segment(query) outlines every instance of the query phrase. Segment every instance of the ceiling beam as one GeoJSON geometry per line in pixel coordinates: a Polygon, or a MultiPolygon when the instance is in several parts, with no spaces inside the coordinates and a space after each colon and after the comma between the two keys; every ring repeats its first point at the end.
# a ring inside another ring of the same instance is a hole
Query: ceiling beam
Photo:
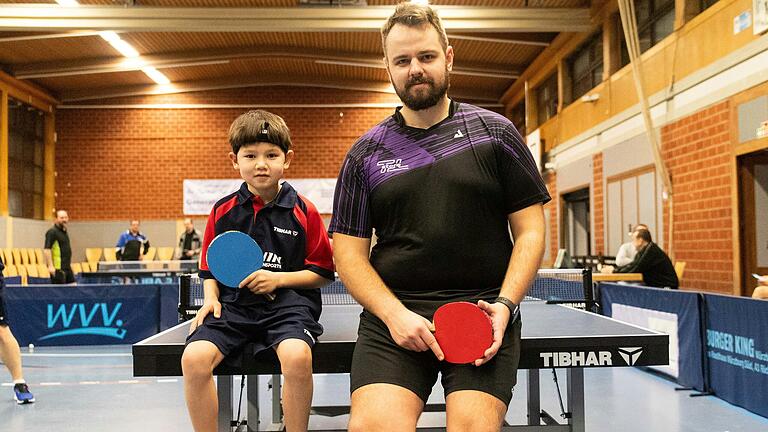
{"type": "Polygon", "coordinates": [[[0,43],[23,41],[54,39],[74,37],[93,36],[99,35],[97,31],[88,31],[74,30],[70,31],[53,33],[39,33],[17,36],[10,36],[0,37],[0,43]]]}
{"type": "MultiPolygon", "coordinates": [[[[98,30],[162,32],[288,32],[379,31],[381,25],[393,11],[392,6],[374,6],[351,8],[328,7],[316,8],[178,8],[102,6],[86,6],[67,8],[56,5],[25,5],[0,5],[0,30],[25,31],[98,30]]],[[[462,32],[581,32],[589,30],[590,12],[588,8],[505,8],[462,6],[436,6],[447,30],[462,32]]]]}
{"type": "MultiPolygon", "coordinates": [[[[107,99],[109,98],[154,95],[253,87],[278,86],[328,88],[335,89],[395,94],[389,82],[366,80],[336,80],[325,78],[280,74],[282,75],[261,75],[256,78],[248,79],[247,77],[237,76],[216,79],[173,83],[168,85],[142,85],[120,86],[104,88],[91,88],[75,90],[63,90],[59,96],[63,103],[89,100],[107,99]]],[[[494,92],[474,90],[470,91],[451,88],[448,93],[453,97],[468,100],[498,102],[498,95],[494,92]]]]}
{"type": "MultiPolygon", "coordinates": [[[[12,67],[15,77],[19,79],[29,79],[76,75],[121,72],[136,70],[149,66],[161,69],[214,63],[249,58],[295,58],[313,60],[319,63],[353,65],[364,67],[384,68],[381,55],[287,46],[268,46],[262,47],[246,46],[175,52],[156,55],[142,55],[139,60],[120,57],[80,60],[58,61],[20,65],[12,67]]],[[[516,79],[521,72],[517,69],[505,69],[502,65],[460,62],[454,66],[453,74],[508,79],[516,79]]]]}

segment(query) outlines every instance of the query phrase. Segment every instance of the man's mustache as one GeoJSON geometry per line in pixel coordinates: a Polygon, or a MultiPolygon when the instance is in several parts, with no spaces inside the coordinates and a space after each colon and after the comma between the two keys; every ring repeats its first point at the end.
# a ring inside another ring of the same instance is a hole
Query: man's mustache
{"type": "Polygon", "coordinates": [[[412,87],[413,86],[420,84],[427,84],[434,85],[434,81],[432,79],[424,77],[419,77],[421,78],[414,78],[409,80],[406,84],[406,89],[408,89],[412,87]]]}

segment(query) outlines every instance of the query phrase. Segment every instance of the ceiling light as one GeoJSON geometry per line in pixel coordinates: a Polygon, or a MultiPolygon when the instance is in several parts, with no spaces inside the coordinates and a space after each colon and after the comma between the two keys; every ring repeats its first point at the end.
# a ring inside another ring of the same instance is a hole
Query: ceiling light
{"type": "Polygon", "coordinates": [[[75,0],[56,0],[56,1],[60,6],[69,7],[75,7],[80,6],[78,2],[75,0]]]}
{"type": "Polygon", "coordinates": [[[140,54],[129,44],[123,40],[113,31],[103,31],[98,34],[117,50],[125,57],[138,57],[140,54]]]}
{"type": "Polygon", "coordinates": [[[163,74],[153,67],[146,67],[141,69],[144,73],[156,82],[157,84],[164,85],[170,84],[170,80],[163,74]]]}

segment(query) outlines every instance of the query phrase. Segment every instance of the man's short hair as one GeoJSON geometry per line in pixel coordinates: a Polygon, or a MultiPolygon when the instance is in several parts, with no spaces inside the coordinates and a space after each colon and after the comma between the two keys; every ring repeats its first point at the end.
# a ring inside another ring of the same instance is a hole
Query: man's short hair
{"type": "Polygon", "coordinates": [[[381,29],[382,43],[382,47],[386,57],[386,38],[393,27],[397,24],[401,24],[410,27],[419,27],[429,25],[437,31],[444,53],[448,47],[448,39],[444,28],[440,19],[435,10],[428,5],[420,5],[409,1],[405,1],[398,4],[395,11],[387,20],[381,29]]]}
{"type": "Polygon", "coordinates": [[[262,110],[251,110],[239,116],[231,125],[229,131],[229,141],[232,147],[232,151],[236,156],[242,146],[246,145],[255,144],[259,142],[268,142],[278,146],[285,154],[289,151],[292,145],[290,136],[290,132],[284,120],[278,115],[262,110]]]}
{"type": "Polygon", "coordinates": [[[649,231],[644,229],[639,229],[635,231],[635,235],[645,241],[650,243],[653,240],[649,231]]]}

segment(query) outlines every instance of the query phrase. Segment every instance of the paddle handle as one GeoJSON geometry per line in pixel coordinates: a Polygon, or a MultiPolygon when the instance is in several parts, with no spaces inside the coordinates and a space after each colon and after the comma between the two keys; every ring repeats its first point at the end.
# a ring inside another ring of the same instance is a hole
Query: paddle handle
{"type": "Polygon", "coordinates": [[[268,294],[263,294],[269,301],[273,301],[276,297],[276,295],[271,293],[266,293],[268,294]]]}

